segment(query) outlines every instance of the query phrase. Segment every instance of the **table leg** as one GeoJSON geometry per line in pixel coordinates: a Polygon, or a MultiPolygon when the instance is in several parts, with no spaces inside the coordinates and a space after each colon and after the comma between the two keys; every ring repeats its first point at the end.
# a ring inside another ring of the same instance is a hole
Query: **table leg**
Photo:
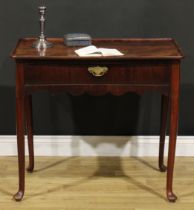
{"type": "Polygon", "coordinates": [[[28,141],[29,157],[29,164],[27,170],[29,172],[33,172],[34,166],[34,153],[33,136],[33,123],[32,106],[32,95],[27,95],[25,98],[25,110],[26,118],[25,116],[26,122],[26,126],[28,141]]]}
{"type": "Polygon", "coordinates": [[[161,172],[165,172],[167,168],[164,164],[164,150],[165,142],[166,130],[168,114],[169,97],[169,96],[162,95],[161,108],[161,119],[160,136],[159,153],[159,168],[161,172]]]}
{"type": "Polygon", "coordinates": [[[16,77],[16,126],[17,138],[18,156],[19,176],[19,187],[18,192],[14,195],[14,199],[17,201],[21,201],[23,197],[25,188],[25,146],[24,137],[25,133],[24,118],[24,94],[23,75],[23,66],[22,64],[18,64],[17,66],[16,77]]]}
{"type": "Polygon", "coordinates": [[[175,202],[177,198],[175,194],[173,192],[173,175],[175,156],[176,141],[178,126],[179,98],[179,93],[180,73],[180,65],[178,62],[172,65],[171,74],[171,81],[170,100],[170,120],[169,149],[168,157],[167,176],[167,196],[169,201],[174,202],[175,202]]]}

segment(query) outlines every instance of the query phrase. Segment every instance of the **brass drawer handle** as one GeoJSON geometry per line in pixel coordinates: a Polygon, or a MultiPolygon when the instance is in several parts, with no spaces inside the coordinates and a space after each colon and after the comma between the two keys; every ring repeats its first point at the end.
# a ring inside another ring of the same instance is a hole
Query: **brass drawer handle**
{"type": "Polygon", "coordinates": [[[100,77],[106,74],[104,73],[107,73],[108,69],[108,67],[103,67],[97,66],[95,67],[89,67],[88,70],[92,75],[96,77],[100,77]]]}

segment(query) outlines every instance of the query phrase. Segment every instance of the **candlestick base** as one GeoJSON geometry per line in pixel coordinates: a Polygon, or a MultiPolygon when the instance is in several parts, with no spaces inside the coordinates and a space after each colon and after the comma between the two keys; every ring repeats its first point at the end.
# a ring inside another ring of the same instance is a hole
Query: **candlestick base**
{"type": "Polygon", "coordinates": [[[39,38],[36,42],[33,43],[32,47],[38,49],[45,49],[53,47],[53,44],[49,42],[44,38],[43,40],[43,38],[39,38]]]}

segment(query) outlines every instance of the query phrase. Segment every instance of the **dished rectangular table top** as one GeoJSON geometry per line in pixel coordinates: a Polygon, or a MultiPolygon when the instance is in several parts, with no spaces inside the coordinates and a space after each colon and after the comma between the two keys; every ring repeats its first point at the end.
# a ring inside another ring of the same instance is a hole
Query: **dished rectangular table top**
{"type": "Polygon", "coordinates": [[[119,56],[97,57],[80,57],[76,55],[74,51],[81,47],[69,47],[64,45],[64,40],[61,38],[53,38],[47,39],[54,44],[54,46],[45,50],[45,52],[41,52],[36,49],[32,48],[32,44],[37,39],[31,38],[26,38],[24,39],[20,39],[16,47],[11,56],[16,60],[21,59],[23,60],[28,59],[42,60],[46,59],[53,60],[94,60],[98,59],[102,60],[106,59],[107,60],[118,60],[116,59],[125,60],[137,60],[141,59],[145,60],[150,59],[180,59],[184,56],[178,46],[174,40],[169,38],[161,39],[93,39],[92,44],[98,47],[109,48],[113,48],[117,49],[122,52],[125,56],[119,56]]]}

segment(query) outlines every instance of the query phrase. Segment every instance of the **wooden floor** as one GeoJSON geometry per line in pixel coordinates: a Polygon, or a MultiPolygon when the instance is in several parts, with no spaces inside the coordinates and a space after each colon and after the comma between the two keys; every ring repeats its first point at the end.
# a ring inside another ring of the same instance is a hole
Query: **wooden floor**
{"type": "Polygon", "coordinates": [[[176,161],[174,185],[174,190],[180,199],[175,203],[170,203],[166,201],[165,192],[165,187],[166,173],[160,173],[157,169],[157,158],[119,158],[115,157],[101,158],[81,158],[77,157],[65,158],[42,157],[36,158],[36,165],[34,174],[26,174],[26,193],[23,201],[19,203],[12,200],[12,194],[16,192],[17,188],[17,157],[0,157],[0,210],[81,210],[194,210],[194,158],[177,158],[176,161]]]}

